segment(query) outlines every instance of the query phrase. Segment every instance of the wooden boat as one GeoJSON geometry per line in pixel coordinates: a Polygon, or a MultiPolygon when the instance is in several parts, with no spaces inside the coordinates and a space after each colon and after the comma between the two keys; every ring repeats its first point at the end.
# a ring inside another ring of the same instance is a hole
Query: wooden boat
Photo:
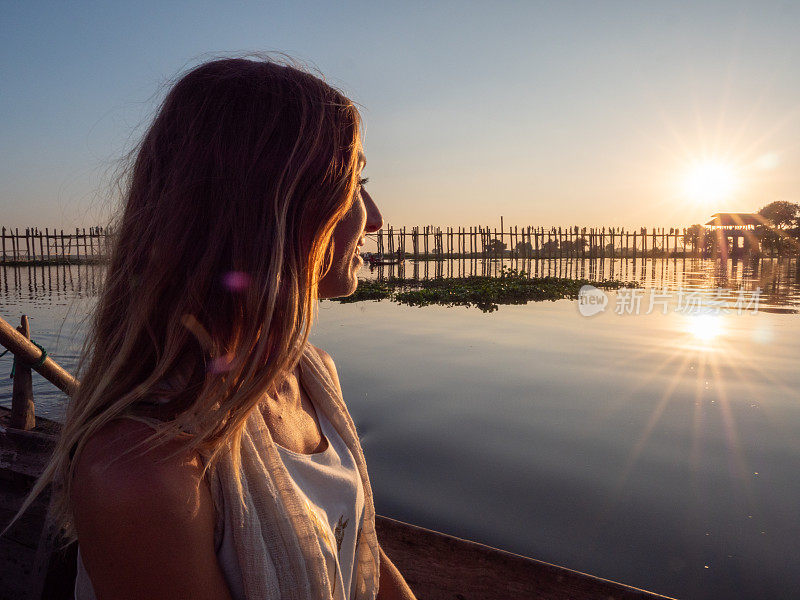
{"type": "Polygon", "coordinates": [[[404,260],[404,256],[385,256],[376,254],[372,254],[367,257],[367,261],[370,267],[374,266],[383,265],[401,264],[404,260]]]}
{"type": "MultiPolygon", "coordinates": [[[[657,594],[419,527],[378,515],[376,524],[381,545],[398,567],[420,600],[494,600],[525,599],[548,600],[622,600],[667,598],[657,594]]],[[[63,549],[54,548],[46,519],[49,493],[44,493],[0,540],[0,600],[58,600],[72,598],[76,567],[76,544],[63,549]]],[[[0,406],[0,526],[5,527],[21,505],[34,480],[40,475],[50,456],[60,428],[59,423],[39,417],[35,419],[35,426],[27,430],[10,427],[11,410],[0,406]]],[[[0,318],[0,334],[5,327],[6,338],[0,341],[29,363],[43,363],[33,367],[64,390],[70,389],[76,382],[50,359],[45,360],[35,346],[8,331],[9,325],[0,318]]],[[[32,409],[32,393],[29,401],[32,409]]]]}

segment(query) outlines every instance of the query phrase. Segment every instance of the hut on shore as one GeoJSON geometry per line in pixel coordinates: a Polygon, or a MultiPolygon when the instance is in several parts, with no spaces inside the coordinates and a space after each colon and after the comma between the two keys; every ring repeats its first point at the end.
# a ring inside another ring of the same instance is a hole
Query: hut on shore
{"type": "Polygon", "coordinates": [[[705,224],[713,233],[718,251],[723,258],[730,256],[737,257],[760,251],[760,242],[755,230],[757,226],[771,226],[768,219],[756,213],[715,213],[710,220],[705,224]]]}

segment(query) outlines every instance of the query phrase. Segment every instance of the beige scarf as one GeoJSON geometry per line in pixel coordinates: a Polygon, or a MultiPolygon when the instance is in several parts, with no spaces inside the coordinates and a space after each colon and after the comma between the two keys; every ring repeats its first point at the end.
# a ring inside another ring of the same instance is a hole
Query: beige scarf
{"type": "MultiPolygon", "coordinates": [[[[238,495],[230,455],[224,455],[209,473],[212,496],[222,493],[224,498],[213,497],[217,506],[224,506],[232,522],[240,525],[233,528],[233,539],[243,580],[244,595],[247,600],[328,600],[332,598],[332,587],[318,538],[304,503],[296,493],[260,410],[252,410],[241,439],[243,504],[236,501],[238,495]]],[[[374,600],[378,591],[379,555],[373,498],[363,453],[354,424],[344,403],[341,392],[315,349],[307,343],[300,363],[303,383],[315,406],[323,412],[353,454],[362,480],[364,492],[364,516],[362,529],[357,545],[353,578],[357,600],[374,600]]]]}

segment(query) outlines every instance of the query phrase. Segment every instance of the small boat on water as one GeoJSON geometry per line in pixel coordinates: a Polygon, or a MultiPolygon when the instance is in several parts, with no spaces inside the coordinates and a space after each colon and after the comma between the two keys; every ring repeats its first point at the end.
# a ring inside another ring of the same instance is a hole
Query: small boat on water
{"type": "Polygon", "coordinates": [[[365,255],[365,259],[370,266],[371,267],[379,265],[401,264],[405,259],[399,251],[396,255],[385,255],[373,253],[367,254],[365,255]]]}
{"type": "MultiPolygon", "coordinates": [[[[384,517],[377,516],[376,525],[381,546],[401,571],[419,600],[496,600],[525,599],[548,600],[632,600],[663,599],[668,597],[643,590],[384,517]]],[[[53,542],[50,527],[46,520],[49,492],[40,496],[0,541],[0,600],[64,600],[72,598],[76,569],[77,545],[59,548],[53,542]]],[[[0,406],[0,527],[5,527],[21,505],[32,485],[47,463],[60,430],[60,423],[40,417],[28,420],[29,429],[11,427],[13,410],[0,406]]],[[[76,384],[75,380],[36,347],[0,317],[0,342],[65,392],[76,384]]],[[[32,391],[27,400],[32,410],[32,391]]]]}

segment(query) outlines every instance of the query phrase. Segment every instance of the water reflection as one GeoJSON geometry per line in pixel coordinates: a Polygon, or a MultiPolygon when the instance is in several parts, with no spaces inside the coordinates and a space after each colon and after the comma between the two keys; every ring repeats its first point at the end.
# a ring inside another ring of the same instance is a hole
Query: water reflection
{"type": "Polygon", "coordinates": [[[63,265],[0,267],[0,306],[7,307],[22,303],[30,304],[57,305],[64,301],[97,297],[106,270],[102,266],[86,264],[84,265],[63,265]]]}
{"type": "MultiPolygon", "coordinates": [[[[687,315],[672,311],[620,315],[612,310],[582,318],[574,301],[503,306],[495,313],[437,307],[413,308],[384,302],[322,303],[312,340],[335,356],[344,389],[366,451],[380,513],[680,598],[790,598],[800,586],[800,570],[791,558],[800,555],[800,521],[796,507],[800,489],[797,467],[800,450],[800,321],[793,315],[766,313],[687,315]]],[[[34,336],[69,370],[73,371],[86,317],[103,279],[98,266],[0,269],[1,315],[10,320],[29,313],[34,336]]],[[[729,265],[723,273],[714,262],[686,261],[686,270],[675,269],[682,261],[622,261],[595,265],[591,278],[630,276],[650,288],[765,288],[762,306],[797,311],[796,262],[767,261],[750,270],[729,265]]],[[[37,414],[59,418],[64,396],[34,375],[37,414]]],[[[591,276],[582,261],[542,261],[537,274],[591,276]]],[[[9,404],[11,392],[8,378],[0,378],[0,403],[9,404]]],[[[0,374],[11,370],[8,356],[0,358],[0,374]]]]}
{"type": "Polygon", "coordinates": [[[685,328],[695,339],[709,346],[711,342],[724,333],[724,326],[723,317],[718,315],[691,315],[686,317],[685,328]]]}
{"type": "Polygon", "coordinates": [[[719,288],[751,292],[761,289],[763,310],[775,312],[800,312],[800,272],[797,259],[763,259],[747,262],[740,260],[723,261],[696,258],[684,259],[610,259],[553,259],[453,260],[420,262],[408,261],[395,265],[379,265],[372,269],[365,266],[359,276],[367,278],[384,278],[393,277],[421,279],[474,276],[499,276],[503,268],[522,270],[534,277],[548,276],[595,280],[614,279],[629,282],[637,282],[645,288],[666,288],[670,290],[715,290],[719,288]]]}
{"type": "MultiPolygon", "coordinates": [[[[400,264],[380,265],[372,269],[365,265],[358,276],[369,279],[394,277],[419,279],[465,277],[470,275],[499,276],[503,268],[522,270],[534,277],[548,276],[596,280],[613,279],[638,283],[645,288],[697,290],[714,290],[718,288],[751,292],[761,289],[763,310],[800,311],[800,271],[797,259],[763,259],[747,262],[739,260],[720,261],[693,258],[689,259],[552,259],[456,260],[419,262],[409,261],[400,264]]],[[[96,297],[104,278],[104,268],[99,265],[55,265],[51,266],[0,267],[0,301],[6,306],[22,300],[51,304],[68,299],[96,297]]]]}
{"type": "Polygon", "coordinates": [[[800,370],[796,369],[800,323],[795,317],[769,313],[689,316],[679,314],[619,315],[609,312],[590,318],[581,317],[570,301],[507,307],[489,315],[463,309],[417,309],[378,303],[324,307],[314,340],[337,357],[344,386],[361,429],[377,490],[379,508],[405,519],[674,596],[696,598],[789,597],[800,580],[800,571],[784,559],[799,551],[800,522],[794,509],[800,489],[795,467],[800,450],[800,370]],[[769,345],[753,342],[754,331],[773,331],[769,345]]]}
{"type": "MultiPolygon", "coordinates": [[[[70,372],[76,372],[80,349],[91,311],[95,304],[105,272],[100,265],[51,265],[45,266],[0,267],[0,315],[13,325],[18,325],[21,314],[28,314],[32,339],[47,349],[49,355],[70,372]]],[[[34,373],[33,386],[37,415],[59,420],[63,418],[65,396],[51,384],[34,373]]],[[[12,358],[10,353],[0,358],[0,404],[10,406],[12,387],[8,374],[11,370],[12,358]]]]}

